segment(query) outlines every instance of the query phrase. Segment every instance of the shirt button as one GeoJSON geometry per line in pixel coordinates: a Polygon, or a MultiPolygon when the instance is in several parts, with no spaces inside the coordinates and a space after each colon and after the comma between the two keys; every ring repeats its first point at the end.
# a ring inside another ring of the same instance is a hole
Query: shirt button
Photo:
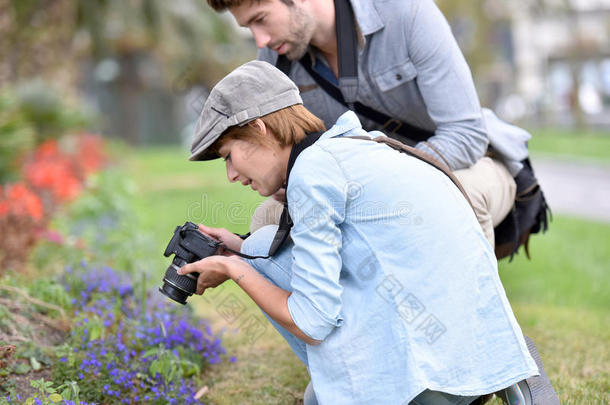
{"type": "Polygon", "coordinates": [[[402,79],[402,75],[400,74],[396,74],[395,78],[397,79],[395,80],[400,80],[402,79]]]}

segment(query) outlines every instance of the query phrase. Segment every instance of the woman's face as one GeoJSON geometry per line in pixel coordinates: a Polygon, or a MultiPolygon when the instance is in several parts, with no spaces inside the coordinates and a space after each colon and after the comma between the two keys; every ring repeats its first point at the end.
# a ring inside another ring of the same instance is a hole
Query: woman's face
{"type": "Polygon", "coordinates": [[[219,150],[220,156],[225,160],[228,180],[232,182],[239,181],[245,186],[249,186],[263,196],[270,196],[280,189],[285,182],[288,160],[291,148],[287,147],[282,148],[274,142],[271,146],[261,145],[243,140],[233,139],[224,143],[219,150]]]}

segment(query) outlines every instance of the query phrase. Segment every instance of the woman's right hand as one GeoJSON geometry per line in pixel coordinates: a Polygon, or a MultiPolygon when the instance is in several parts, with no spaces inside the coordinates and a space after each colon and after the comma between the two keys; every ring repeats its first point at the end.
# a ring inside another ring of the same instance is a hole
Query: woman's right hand
{"type": "MultiPolygon", "coordinates": [[[[224,246],[231,249],[240,252],[243,239],[238,236],[224,228],[213,228],[202,225],[204,224],[199,224],[199,230],[205,235],[217,241],[222,242],[224,246]]],[[[225,249],[221,248],[218,253],[227,256],[232,256],[235,254],[225,249]]]]}

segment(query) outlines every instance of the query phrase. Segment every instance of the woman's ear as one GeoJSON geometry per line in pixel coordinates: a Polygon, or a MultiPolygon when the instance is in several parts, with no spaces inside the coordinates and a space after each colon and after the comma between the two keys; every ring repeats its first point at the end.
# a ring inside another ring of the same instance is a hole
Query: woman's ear
{"type": "Polygon", "coordinates": [[[249,122],[248,125],[249,126],[255,129],[261,133],[263,135],[267,134],[266,133],[266,126],[264,122],[260,119],[258,118],[254,120],[249,122]]]}

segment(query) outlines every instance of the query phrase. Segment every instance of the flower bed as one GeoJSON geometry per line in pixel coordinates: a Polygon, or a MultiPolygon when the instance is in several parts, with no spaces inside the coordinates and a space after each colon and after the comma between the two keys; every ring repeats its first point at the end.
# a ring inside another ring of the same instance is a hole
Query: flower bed
{"type": "MultiPolygon", "coordinates": [[[[202,371],[210,365],[219,363],[225,351],[218,336],[214,335],[206,322],[195,317],[188,307],[180,307],[168,301],[155,290],[147,290],[145,282],[134,283],[127,274],[108,268],[89,267],[84,262],[75,269],[68,268],[60,281],[64,292],[69,295],[72,318],[72,327],[64,345],[55,348],[52,372],[52,381],[63,382],[61,393],[50,384],[36,396],[30,396],[31,403],[93,403],[200,404],[196,394],[201,384],[200,378],[202,371]]],[[[22,403],[22,395],[13,394],[0,399],[0,404],[22,403]]]]}
{"type": "Polygon", "coordinates": [[[0,282],[0,404],[118,404],[122,403],[171,404],[200,404],[203,372],[226,356],[219,337],[215,336],[205,321],[198,319],[189,308],[170,302],[147,282],[148,258],[161,254],[150,250],[152,245],[138,225],[129,203],[129,184],[122,172],[107,169],[89,176],[106,162],[99,138],[80,136],[45,142],[21,160],[21,180],[6,184],[0,190],[0,225],[10,238],[3,239],[0,249],[4,252],[2,270],[11,267],[0,282]]]}
{"type": "Polygon", "coordinates": [[[68,346],[59,351],[60,361],[53,369],[53,379],[57,381],[78,381],[82,399],[99,403],[200,404],[195,397],[202,369],[221,360],[220,356],[225,353],[219,338],[214,335],[205,321],[196,319],[188,309],[168,302],[155,290],[147,291],[144,284],[134,284],[127,275],[108,268],[91,268],[84,264],[75,270],[68,269],[61,282],[73,298],[75,323],[70,335],[68,346]],[[140,294],[135,293],[136,288],[142,290],[140,294]]]}
{"type": "MultiPolygon", "coordinates": [[[[3,366],[0,356],[0,367],[32,380],[36,393],[13,389],[0,396],[0,404],[45,403],[93,403],[200,404],[197,393],[202,384],[202,374],[209,366],[220,362],[225,353],[219,337],[214,335],[206,322],[197,318],[188,307],[176,305],[158,292],[156,283],[147,282],[147,273],[134,271],[135,264],[131,262],[138,251],[151,254],[133,235],[140,231],[132,222],[134,217],[127,207],[110,209],[125,199],[121,191],[127,189],[120,174],[112,171],[95,176],[89,189],[65,213],[54,241],[43,241],[34,255],[43,255],[43,263],[56,260],[81,261],[56,277],[38,276],[28,284],[29,300],[46,304],[36,315],[58,324],[67,323],[68,333],[59,340],[63,342],[43,351],[28,351],[27,344],[17,345],[16,351],[3,366]],[[34,380],[34,364],[38,364],[38,370],[48,370],[44,380],[34,380]],[[99,263],[107,261],[126,265],[128,271],[114,269],[99,263]],[[70,230],[81,232],[77,239],[64,233],[70,230]],[[125,225],[127,235],[117,231],[119,225],[125,225]],[[117,233],[123,238],[103,237],[117,233]],[[129,260],[120,259],[121,254],[128,256],[129,260]],[[112,259],[106,255],[109,251],[114,253],[112,259]],[[90,264],[86,264],[83,257],[90,259],[90,264]]],[[[0,305],[17,301],[2,298],[3,294],[0,289],[0,305]]],[[[0,349],[7,346],[0,337],[0,349]]]]}

